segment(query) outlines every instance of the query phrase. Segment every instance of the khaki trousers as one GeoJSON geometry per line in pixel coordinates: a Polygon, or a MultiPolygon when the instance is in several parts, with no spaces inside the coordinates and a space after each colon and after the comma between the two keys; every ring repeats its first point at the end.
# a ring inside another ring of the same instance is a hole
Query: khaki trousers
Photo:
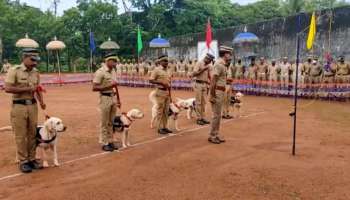
{"type": "Polygon", "coordinates": [[[168,118],[169,112],[170,98],[169,93],[170,92],[157,89],[156,92],[157,111],[156,120],[157,127],[158,131],[160,129],[167,128],[168,118]]]}
{"type": "Polygon", "coordinates": [[[211,125],[210,133],[210,137],[214,138],[218,136],[219,134],[221,119],[222,109],[223,105],[223,101],[225,92],[223,91],[216,90],[216,92],[215,103],[211,103],[213,115],[211,125]]]}
{"type": "Polygon", "coordinates": [[[194,85],[195,97],[196,101],[195,102],[195,108],[197,119],[204,119],[205,117],[205,111],[207,95],[208,90],[207,85],[208,84],[202,83],[195,83],[194,85]]]}
{"type": "Polygon", "coordinates": [[[15,138],[17,149],[17,153],[18,159],[21,163],[29,161],[35,160],[36,150],[36,132],[38,117],[38,109],[37,104],[31,105],[27,105],[13,104],[11,112],[11,122],[15,136],[15,138]]]}
{"type": "Polygon", "coordinates": [[[113,98],[115,97],[104,96],[100,96],[100,101],[101,121],[101,128],[100,143],[104,144],[105,145],[113,142],[113,127],[112,122],[116,114],[117,109],[116,104],[115,105],[113,98]]]}
{"type": "Polygon", "coordinates": [[[226,88],[223,99],[223,116],[231,115],[230,114],[230,102],[232,94],[232,92],[231,85],[226,85],[226,88]]]}

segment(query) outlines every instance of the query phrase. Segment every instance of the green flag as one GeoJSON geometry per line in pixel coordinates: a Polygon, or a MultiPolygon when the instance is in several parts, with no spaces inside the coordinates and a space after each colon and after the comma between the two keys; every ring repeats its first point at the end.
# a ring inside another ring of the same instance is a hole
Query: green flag
{"type": "Polygon", "coordinates": [[[137,51],[139,56],[143,48],[142,38],[141,33],[140,27],[138,25],[138,29],[137,42],[137,51]]]}

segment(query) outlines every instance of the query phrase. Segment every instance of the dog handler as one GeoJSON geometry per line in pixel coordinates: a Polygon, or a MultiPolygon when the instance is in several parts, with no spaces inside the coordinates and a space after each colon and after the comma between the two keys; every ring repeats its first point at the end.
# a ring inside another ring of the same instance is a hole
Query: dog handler
{"type": "Polygon", "coordinates": [[[119,94],[113,89],[117,88],[117,83],[113,79],[116,65],[119,60],[116,54],[112,53],[108,53],[104,58],[105,62],[95,73],[93,81],[93,92],[100,92],[100,100],[99,105],[101,113],[101,135],[102,151],[113,151],[118,149],[113,143],[113,128],[112,121],[115,116],[117,108],[121,106],[121,103],[119,99],[115,100],[114,96],[119,94]]]}
{"type": "Polygon", "coordinates": [[[210,74],[209,69],[210,71],[210,65],[214,58],[214,56],[208,53],[203,60],[197,63],[194,68],[192,75],[194,78],[194,82],[195,82],[194,86],[195,96],[195,110],[197,117],[197,124],[199,125],[203,125],[211,123],[205,119],[205,110],[208,87],[210,83],[210,74]]]}
{"type": "Polygon", "coordinates": [[[13,101],[11,113],[11,123],[14,131],[17,150],[17,155],[19,162],[19,169],[24,173],[30,173],[32,170],[41,169],[42,165],[35,159],[36,155],[36,131],[38,116],[37,100],[38,100],[42,109],[45,110],[46,106],[40,93],[39,88],[40,78],[38,70],[36,68],[40,59],[38,49],[26,48],[22,52],[22,64],[9,69],[8,73],[5,80],[5,92],[13,94],[13,101]]]}
{"type": "Polygon", "coordinates": [[[219,59],[215,63],[213,68],[212,78],[210,88],[210,100],[212,107],[213,116],[211,126],[210,132],[210,136],[208,139],[209,143],[219,144],[226,141],[224,139],[219,137],[219,133],[221,120],[222,109],[223,105],[224,95],[226,89],[227,69],[227,65],[232,58],[233,49],[225,46],[221,46],[219,50],[219,59]]]}
{"type": "Polygon", "coordinates": [[[168,57],[164,55],[158,58],[157,62],[158,62],[160,66],[156,68],[152,71],[151,76],[149,80],[151,84],[155,84],[156,86],[156,92],[157,112],[156,121],[157,125],[158,133],[162,135],[172,133],[172,131],[167,128],[167,124],[169,116],[169,107],[171,99],[170,94],[170,77],[168,71],[167,73],[168,65],[168,57]]]}

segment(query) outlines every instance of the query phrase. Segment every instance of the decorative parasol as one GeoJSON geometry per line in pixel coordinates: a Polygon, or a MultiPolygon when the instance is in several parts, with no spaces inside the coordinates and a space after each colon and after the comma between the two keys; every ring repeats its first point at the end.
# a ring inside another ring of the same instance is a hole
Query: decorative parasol
{"type": "Polygon", "coordinates": [[[112,38],[108,38],[108,41],[106,41],[100,45],[100,48],[106,50],[111,50],[120,49],[120,46],[115,42],[110,39],[112,38]]]}
{"type": "Polygon", "coordinates": [[[170,46],[170,42],[167,40],[163,38],[162,39],[160,33],[157,38],[152,39],[150,43],[149,42],[150,48],[169,48],[170,46]]]}
{"type": "Polygon", "coordinates": [[[51,51],[56,54],[57,64],[59,79],[59,84],[61,85],[62,82],[61,75],[60,63],[59,56],[59,51],[67,47],[66,46],[62,41],[57,40],[57,37],[55,36],[53,41],[50,41],[46,46],[47,51],[51,51]]]}
{"type": "Polygon", "coordinates": [[[39,46],[39,44],[34,40],[29,38],[28,33],[27,35],[26,33],[25,38],[20,39],[16,42],[15,46],[19,48],[38,48],[39,46]]]}
{"type": "Polygon", "coordinates": [[[257,43],[259,42],[259,38],[253,33],[249,32],[242,32],[244,33],[240,33],[234,38],[233,43],[233,44],[237,44],[252,43],[257,43]]]}

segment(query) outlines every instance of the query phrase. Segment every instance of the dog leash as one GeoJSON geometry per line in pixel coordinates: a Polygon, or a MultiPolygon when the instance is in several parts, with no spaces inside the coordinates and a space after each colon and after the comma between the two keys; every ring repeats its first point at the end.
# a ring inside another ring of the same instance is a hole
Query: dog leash
{"type": "MultiPolygon", "coordinates": [[[[43,93],[46,93],[47,92],[45,88],[41,85],[38,85],[36,91],[37,95],[41,102],[42,100],[43,102],[43,93]]],[[[44,116],[46,120],[50,118],[51,117],[47,114],[46,110],[42,109],[43,113],[44,116]]]]}

